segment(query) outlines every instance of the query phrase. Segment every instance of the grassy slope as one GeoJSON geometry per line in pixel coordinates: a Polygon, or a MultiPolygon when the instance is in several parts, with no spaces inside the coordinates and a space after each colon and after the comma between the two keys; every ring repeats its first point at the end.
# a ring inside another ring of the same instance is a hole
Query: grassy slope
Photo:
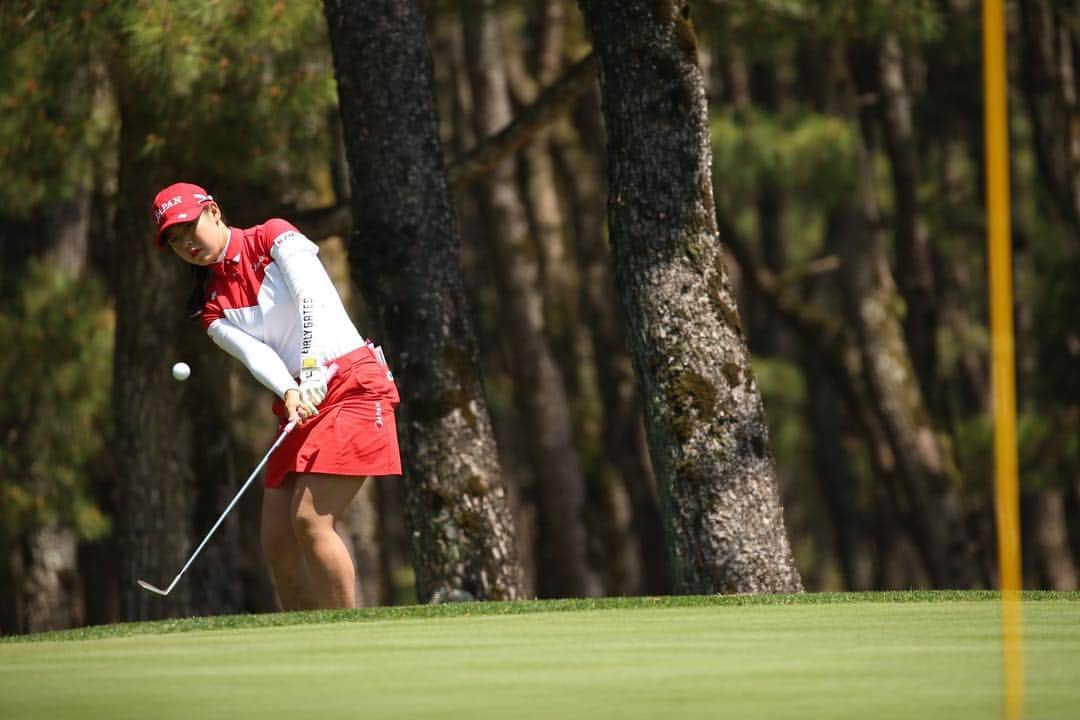
{"type": "MultiPolygon", "coordinates": [[[[422,716],[603,718],[707,717],[808,718],[995,717],[1001,704],[998,604],[986,593],[901,593],[718,598],[652,598],[454,605],[401,609],[218,618],[125,625],[32,637],[40,642],[0,642],[0,718],[271,717],[418,717],[422,716]]],[[[1028,717],[1080,717],[1080,594],[1036,594],[1024,605],[1028,717]]]]}

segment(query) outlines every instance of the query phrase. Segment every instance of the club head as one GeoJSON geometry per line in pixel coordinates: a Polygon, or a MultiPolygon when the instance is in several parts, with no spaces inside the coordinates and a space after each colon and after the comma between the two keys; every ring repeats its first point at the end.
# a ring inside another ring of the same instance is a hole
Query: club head
{"type": "Polygon", "coordinates": [[[167,590],[163,590],[143,580],[137,580],[137,584],[142,588],[146,590],[163,596],[167,596],[169,591],[167,590]]]}

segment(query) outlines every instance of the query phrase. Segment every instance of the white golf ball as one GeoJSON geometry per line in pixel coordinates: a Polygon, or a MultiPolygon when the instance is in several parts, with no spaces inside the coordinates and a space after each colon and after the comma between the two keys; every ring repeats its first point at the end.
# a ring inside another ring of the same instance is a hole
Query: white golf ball
{"type": "Polygon", "coordinates": [[[191,373],[191,369],[187,363],[183,362],[176,362],[172,368],[172,374],[175,379],[179,381],[184,381],[188,379],[191,373]]]}

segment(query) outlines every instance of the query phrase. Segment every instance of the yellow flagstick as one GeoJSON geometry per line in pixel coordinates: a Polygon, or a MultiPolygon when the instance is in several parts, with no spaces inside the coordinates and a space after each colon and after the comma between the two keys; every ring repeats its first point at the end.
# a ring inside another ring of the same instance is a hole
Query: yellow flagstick
{"type": "Polygon", "coordinates": [[[993,408],[995,423],[995,488],[1001,606],[1004,695],[1004,718],[1014,720],[1023,717],[1024,683],[1021,601],[1021,575],[1017,446],[1016,437],[1015,379],[1010,222],[1010,194],[1008,170],[1007,91],[1005,48],[1005,18],[1003,0],[983,0],[985,129],[988,226],[988,250],[991,311],[993,408]]]}

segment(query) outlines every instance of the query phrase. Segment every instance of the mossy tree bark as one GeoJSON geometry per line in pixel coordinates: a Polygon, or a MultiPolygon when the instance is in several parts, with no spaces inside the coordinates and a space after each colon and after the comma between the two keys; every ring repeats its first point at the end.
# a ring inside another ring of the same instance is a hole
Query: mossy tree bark
{"type": "Polygon", "coordinates": [[[486,600],[519,598],[522,585],[508,506],[487,408],[476,366],[476,344],[465,305],[458,239],[439,142],[431,62],[422,10],[416,0],[368,0],[352,3],[328,0],[324,5],[330,32],[351,181],[354,228],[350,241],[350,259],[355,279],[377,319],[402,392],[403,451],[406,474],[402,480],[407,520],[413,537],[413,556],[419,601],[428,601],[436,591],[461,589],[486,600]]]}
{"type": "Polygon", "coordinates": [[[704,87],[687,2],[580,0],[600,63],[604,115],[608,136],[609,217],[616,286],[643,397],[652,460],[660,488],[676,592],[778,592],[802,590],[787,538],[760,397],[723,260],[713,212],[710,138],[704,87]]]}
{"type": "MultiPolygon", "coordinates": [[[[872,580],[867,582],[865,572],[850,577],[858,582],[847,587],[907,587],[925,584],[926,572],[921,555],[914,564],[908,560],[906,525],[901,523],[900,483],[895,433],[889,434],[879,403],[870,386],[871,376],[864,371],[863,352],[854,323],[833,313],[823,313],[798,288],[782,280],[754,258],[749,245],[723,211],[716,212],[724,241],[741,268],[741,279],[749,286],[755,301],[765,303],[786,324],[805,348],[803,363],[807,377],[819,378],[810,391],[808,410],[815,437],[813,460],[821,479],[824,499],[835,526],[838,553],[845,576],[856,567],[856,556],[873,558],[872,580]],[[852,454],[837,442],[839,437],[819,438],[843,431],[834,417],[824,418],[831,410],[830,392],[834,390],[853,429],[864,439],[873,484],[862,489],[849,484],[853,481],[845,466],[852,454]],[[870,521],[850,515],[855,497],[872,498],[870,521]],[[857,554],[838,544],[858,544],[857,554]],[[912,571],[906,575],[896,569],[912,571]]],[[[843,255],[844,219],[851,214],[848,208],[830,210],[825,225],[827,254],[843,255]]],[[[849,298],[854,292],[849,286],[844,288],[849,298]]],[[[857,306],[857,297],[848,305],[857,306]]]]}

